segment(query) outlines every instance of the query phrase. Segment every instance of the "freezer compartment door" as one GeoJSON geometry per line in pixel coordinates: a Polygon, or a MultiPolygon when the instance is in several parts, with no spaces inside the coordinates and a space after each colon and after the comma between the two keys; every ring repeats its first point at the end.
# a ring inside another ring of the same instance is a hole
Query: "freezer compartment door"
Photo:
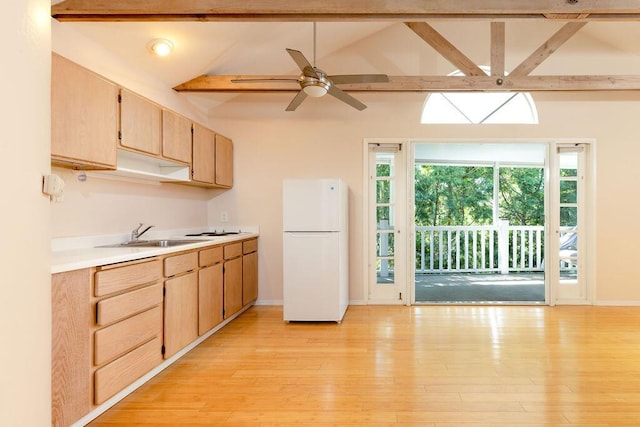
{"type": "Polygon", "coordinates": [[[340,231],[345,229],[346,220],[347,187],[340,179],[320,179],[316,180],[292,179],[283,181],[283,231],[340,231]]]}
{"type": "Polygon", "coordinates": [[[283,309],[285,321],[341,321],[346,309],[344,294],[347,285],[344,270],[347,266],[340,259],[345,256],[341,243],[341,232],[317,233],[284,233],[283,247],[284,299],[284,305],[283,309]]]}

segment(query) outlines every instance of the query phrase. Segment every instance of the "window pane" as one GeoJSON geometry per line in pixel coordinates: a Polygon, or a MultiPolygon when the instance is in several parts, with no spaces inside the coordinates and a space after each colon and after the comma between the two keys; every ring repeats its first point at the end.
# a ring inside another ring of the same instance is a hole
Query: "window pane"
{"type": "MultiPolygon", "coordinates": [[[[431,124],[468,124],[491,123],[511,123],[534,124],[538,123],[537,111],[533,99],[529,93],[497,92],[458,92],[442,93],[436,92],[428,95],[424,104],[420,123],[431,124]]],[[[456,76],[465,75],[458,70],[449,75],[456,76]]],[[[489,75],[490,67],[482,66],[481,68],[489,75]]]]}
{"type": "Polygon", "coordinates": [[[533,101],[531,97],[524,93],[518,93],[518,94],[497,110],[483,122],[487,124],[515,124],[520,123],[524,124],[528,123],[533,124],[538,123],[537,113],[533,105],[533,101]]]}
{"type": "Polygon", "coordinates": [[[576,177],[577,175],[577,169],[561,169],[560,172],[560,176],[563,177],[576,177]]]}
{"type": "Polygon", "coordinates": [[[560,203],[577,203],[577,181],[560,181],[560,203]]]}
{"type": "Polygon", "coordinates": [[[390,214],[391,210],[391,206],[377,206],[377,230],[387,230],[393,228],[393,219],[390,214]]]}
{"type": "Polygon", "coordinates": [[[394,255],[394,233],[377,233],[377,256],[385,257],[394,255]]]}
{"type": "Polygon", "coordinates": [[[573,227],[577,226],[577,207],[560,207],[560,226],[565,227],[573,227]]]}
{"type": "Polygon", "coordinates": [[[421,118],[421,123],[443,124],[469,124],[472,122],[466,117],[453,105],[446,99],[442,93],[433,93],[427,97],[423,110],[421,118]]]}
{"type": "Polygon", "coordinates": [[[378,180],[376,183],[376,203],[391,203],[391,181],[387,180],[378,180]]]}
{"type": "Polygon", "coordinates": [[[381,259],[377,259],[377,267],[376,271],[377,281],[378,284],[385,284],[394,285],[394,260],[381,259]]]}

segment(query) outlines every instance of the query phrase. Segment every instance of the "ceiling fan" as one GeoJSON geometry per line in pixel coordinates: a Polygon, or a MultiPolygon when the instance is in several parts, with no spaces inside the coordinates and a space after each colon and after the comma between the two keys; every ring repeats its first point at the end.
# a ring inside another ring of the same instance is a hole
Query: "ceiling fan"
{"type": "Polygon", "coordinates": [[[386,74],[363,74],[341,75],[328,75],[322,70],[315,66],[316,34],[316,24],[314,21],[314,49],[313,56],[314,64],[312,65],[300,51],[287,48],[286,50],[301,70],[301,74],[297,79],[287,78],[238,79],[230,80],[234,83],[247,82],[280,81],[293,81],[298,82],[301,88],[287,107],[285,111],[294,111],[308,96],[315,97],[322,97],[328,93],[336,98],[361,111],[367,108],[365,104],[338,88],[335,84],[372,83],[386,83],[390,81],[386,74]]]}

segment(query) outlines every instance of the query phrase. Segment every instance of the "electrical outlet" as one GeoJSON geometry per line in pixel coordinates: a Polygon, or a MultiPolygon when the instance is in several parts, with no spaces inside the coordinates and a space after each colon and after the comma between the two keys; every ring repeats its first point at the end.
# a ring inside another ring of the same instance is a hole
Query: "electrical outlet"
{"type": "Polygon", "coordinates": [[[220,221],[223,222],[228,222],[228,213],[226,211],[222,211],[220,215],[220,221]]]}

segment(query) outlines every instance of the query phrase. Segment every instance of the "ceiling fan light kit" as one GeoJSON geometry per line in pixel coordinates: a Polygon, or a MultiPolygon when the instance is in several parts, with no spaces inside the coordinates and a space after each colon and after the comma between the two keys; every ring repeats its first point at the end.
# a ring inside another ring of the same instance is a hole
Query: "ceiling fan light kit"
{"type": "Polygon", "coordinates": [[[320,77],[318,80],[312,77],[302,76],[305,78],[300,79],[300,84],[302,89],[308,96],[317,98],[326,95],[330,88],[330,82],[327,80],[325,75],[318,70],[317,70],[320,77]]]}

